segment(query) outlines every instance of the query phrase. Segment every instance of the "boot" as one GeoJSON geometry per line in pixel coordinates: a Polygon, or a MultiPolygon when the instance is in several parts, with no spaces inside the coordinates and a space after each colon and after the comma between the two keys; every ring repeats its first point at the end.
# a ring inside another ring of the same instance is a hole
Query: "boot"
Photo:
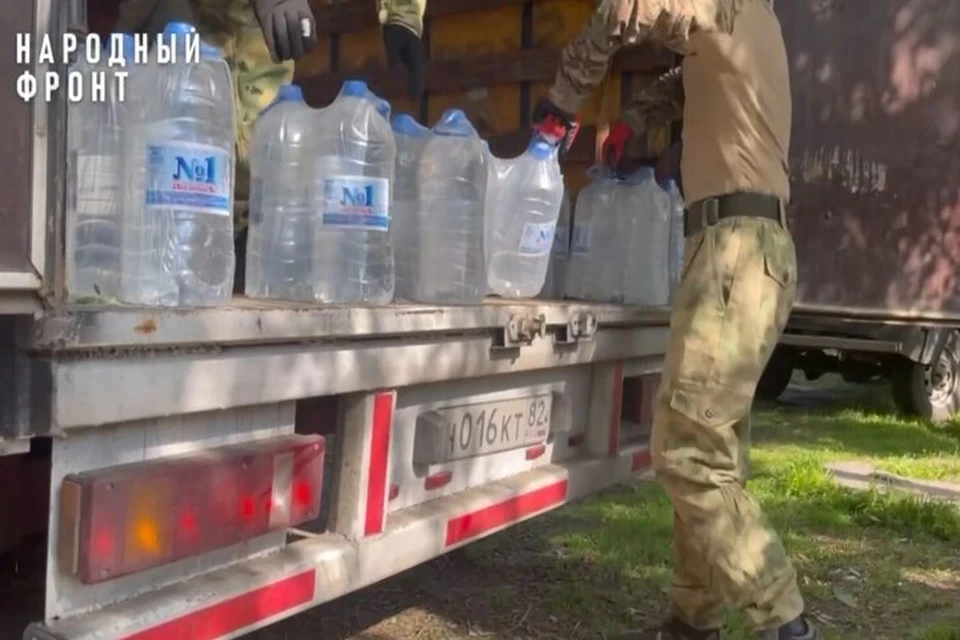
{"type": "Polygon", "coordinates": [[[620,640],[720,640],[720,629],[715,629],[703,631],[695,629],[675,618],[671,618],[661,625],[658,630],[638,631],[627,631],[621,634],[620,640]]]}
{"type": "Polygon", "coordinates": [[[823,637],[814,625],[807,620],[803,615],[795,620],[776,629],[758,632],[756,636],[756,640],[823,640],[823,637]]]}

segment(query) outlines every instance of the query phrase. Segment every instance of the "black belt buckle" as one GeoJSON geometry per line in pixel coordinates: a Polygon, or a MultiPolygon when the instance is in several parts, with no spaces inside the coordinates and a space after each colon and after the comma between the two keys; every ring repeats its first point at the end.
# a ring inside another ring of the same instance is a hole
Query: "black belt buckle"
{"type": "Polygon", "coordinates": [[[684,220],[684,237],[688,236],[715,225],[720,221],[720,198],[714,197],[709,197],[698,202],[685,213],[684,220]]]}

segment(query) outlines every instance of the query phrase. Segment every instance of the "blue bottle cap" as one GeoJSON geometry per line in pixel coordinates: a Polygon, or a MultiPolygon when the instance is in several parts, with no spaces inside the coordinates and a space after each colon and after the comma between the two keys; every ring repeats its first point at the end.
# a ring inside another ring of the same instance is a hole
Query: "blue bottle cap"
{"type": "Polygon", "coordinates": [[[438,135],[445,136],[450,136],[467,137],[477,135],[476,130],[470,122],[463,110],[451,108],[444,111],[437,123],[433,128],[433,132],[438,135]]]}
{"type": "Polygon", "coordinates": [[[554,156],[557,150],[557,146],[551,143],[538,135],[535,135],[528,146],[527,151],[531,156],[538,160],[549,160],[554,156]]]}
{"type": "Polygon", "coordinates": [[[291,84],[285,84],[280,87],[277,93],[276,100],[277,102],[286,101],[293,101],[304,102],[304,99],[302,89],[299,85],[291,84]]]}
{"type": "Polygon", "coordinates": [[[412,137],[419,137],[428,135],[431,131],[426,127],[422,126],[411,114],[401,113],[393,116],[391,123],[392,129],[399,134],[412,137]]]}
{"type": "Polygon", "coordinates": [[[164,36],[178,35],[187,35],[196,32],[194,25],[186,22],[170,22],[165,27],[163,33],[164,36]]]}
{"type": "MultiPolygon", "coordinates": [[[[161,37],[163,41],[172,46],[176,46],[178,53],[184,54],[187,40],[187,36],[197,34],[198,39],[199,37],[195,28],[192,24],[185,22],[170,22],[166,26],[161,37]]],[[[199,50],[199,55],[202,60],[223,60],[223,53],[220,49],[201,40],[199,50]]]]}
{"type": "Polygon", "coordinates": [[[347,80],[343,85],[340,94],[342,96],[348,97],[367,98],[371,93],[367,85],[364,81],[358,80],[347,80]]]}

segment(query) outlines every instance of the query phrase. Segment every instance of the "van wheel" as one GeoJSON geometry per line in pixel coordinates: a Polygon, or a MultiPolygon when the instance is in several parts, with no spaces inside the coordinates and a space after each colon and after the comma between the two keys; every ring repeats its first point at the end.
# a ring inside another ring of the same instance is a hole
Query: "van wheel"
{"type": "Polygon", "coordinates": [[[794,369],[794,363],[787,351],[778,347],[774,352],[763,373],[758,383],[756,397],[762,400],[773,401],[780,397],[790,383],[794,369]]]}
{"type": "Polygon", "coordinates": [[[893,397],[898,409],[905,414],[938,423],[946,422],[960,411],[960,332],[952,331],[937,361],[927,366],[922,365],[901,357],[893,363],[891,374],[893,397]]]}

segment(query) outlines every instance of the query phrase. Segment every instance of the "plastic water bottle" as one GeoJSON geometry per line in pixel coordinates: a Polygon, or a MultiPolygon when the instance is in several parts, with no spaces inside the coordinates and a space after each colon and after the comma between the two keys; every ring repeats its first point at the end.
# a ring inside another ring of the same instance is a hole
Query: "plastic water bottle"
{"type": "Polygon", "coordinates": [[[617,255],[621,257],[622,269],[620,291],[623,303],[640,306],[661,306],[669,303],[669,266],[668,256],[670,236],[670,197],[656,184],[653,168],[643,167],[625,179],[619,192],[617,209],[618,227],[621,232],[617,255]]]}
{"type": "Polygon", "coordinates": [[[563,181],[557,155],[557,146],[536,135],[524,153],[509,162],[509,170],[499,175],[496,187],[497,197],[493,200],[494,210],[485,213],[493,219],[488,269],[488,284],[492,292],[503,297],[517,298],[537,296],[543,288],[563,196],[563,181]]]}
{"type": "Polygon", "coordinates": [[[245,292],[248,297],[309,302],[314,300],[313,271],[313,250],[317,204],[314,194],[314,158],[316,152],[314,134],[315,111],[305,104],[300,86],[286,85],[280,88],[276,100],[260,114],[254,127],[251,154],[251,179],[250,218],[247,252],[245,292]]]}
{"type": "Polygon", "coordinates": [[[484,248],[484,208],[488,175],[486,146],[462,111],[449,108],[435,126],[421,158],[418,176],[419,188],[418,220],[420,230],[420,260],[414,293],[416,301],[433,304],[480,304],[487,284],[484,248]]]}
{"type": "Polygon", "coordinates": [[[565,290],[569,265],[571,220],[571,200],[569,194],[565,189],[562,201],[547,273],[544,287],[541,293],[541,297],[551,299],[562,299],[567,295],[565,290]]]}
{"type": "Polygon", "coordinates": [[[661,187],[670,195],[669,232],[669,240],[668,259],[669,263],[670,301],[672,302],[678,285],[682,266],[685,240],[684,235],[684,217],[685,205],[676,181],[669,179],[661,187]]]}
{"type": "MultiPolygon", "coordinates": [[[[116,71],[108,67],[109,50],[102,51],[99,63],[91,63],[82,49],[71,70],[88,85],[95,72],[105,75],[107,83],[103,102],[92,100],[91,86],[84,86],[82,102],[70,105],[68,115],[68,158],[66,224],[66,285],[71,301],[116,299],[119,291],[121,272],[121,191],[122,187],[121,158],[123,140],[125,104],[119,101],[116,71]]],[[[134,60],[134,38],[130,35],[123,35],[124,54],[127,60],[134,60]]],[[[126,72],[135,74],[139,69],[131,65],[126,72]]]]}
{"type": "Polygon", "coordinates": [[[316,301],[328,303],[355,304],[387,304],[393,299],[395,280],[391,228],[392,186],[395,168],[396,146],[390,126],[382,111],[384,102],[372,94],[363,81],[347,81],[333,104],[318,112],[314,120],[318,142],[315,174],[320,216],[315,235],[314,253],[316,301]]]}
{"type": "Polygon", "coordinates": [[[415,299],[415,282],[417,278],[419,262],[418,187],[417,179],[420,160],[424,149],[430,137],[430,129],[422,126],[409,114],[398,114],[392,118],[392,127],[397,146],[392,221],[396,276],[396,298],[410,300],[415,299]]]}
{"type": "Polygon", "coordinates": [[[580,192],[574,213],[574,222],[571,237],[571,254],[567,282],[567,297],[591,301],[608,302],[618,299],[620,266],[618,257],[614,252],[620,237],[617,227],[616,210],[616,197],[619,192],[619,186],[613,175],[604,168],[596,167],[588,171],[593,181],[580,192]]]}
{"type": "Polygon", "coordinates": [[[162,36],[176,52],[176,61],[160,65],[154,55],[133,81],[126,94],[133,100],[131,124],[124,155],[129,171],[125,192],[121,295],[123,302],[154,306],[211,306],[229,301],[232,291],[235,262],[232,219],[234,174],[235,99],[230,71],[220,51],[206,44],[201,44],[199,62],[186,61],[186,43],[195,31],[188,23],[170,23],[162,36]]]}

